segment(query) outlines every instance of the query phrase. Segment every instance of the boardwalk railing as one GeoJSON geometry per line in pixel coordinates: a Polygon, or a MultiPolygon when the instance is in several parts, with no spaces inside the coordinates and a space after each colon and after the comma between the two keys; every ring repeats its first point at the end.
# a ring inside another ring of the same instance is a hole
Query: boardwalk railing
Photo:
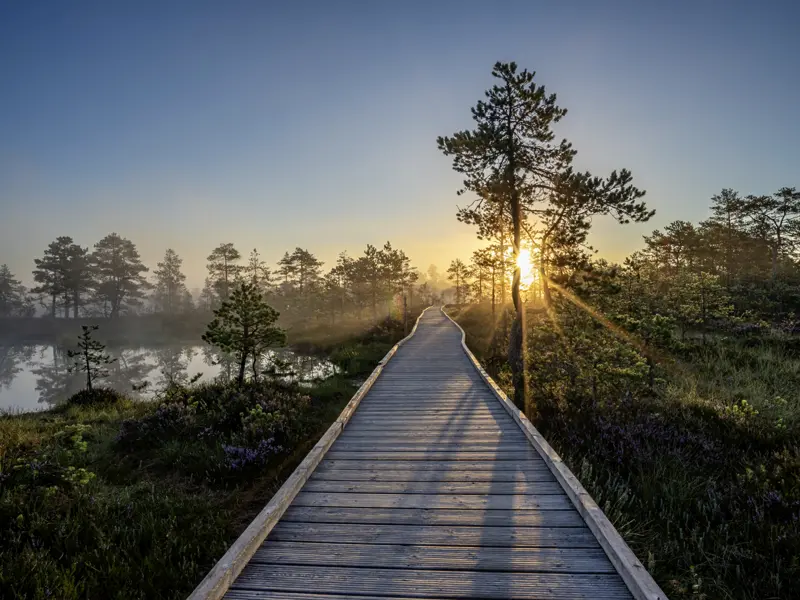
{"type": "Polygon", "coordinates": [[[664,600],[664,594],[583,487],[533,425],[517,410],[466,347],[464,331],[444,311],[428,309],[419,317],[411,334],[393,347],[294,473],[190,596],[190,600],[251,600],[274,598],[285,600],[376,600],[380,598],[515,598],[664,600]]]}

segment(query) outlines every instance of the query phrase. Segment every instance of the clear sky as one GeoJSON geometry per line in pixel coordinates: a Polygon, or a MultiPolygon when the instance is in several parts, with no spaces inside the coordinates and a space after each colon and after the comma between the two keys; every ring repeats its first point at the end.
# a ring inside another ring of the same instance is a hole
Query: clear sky
{"type": "Polygon", "coordinates": [[[87,247],[112,230],[136,241],[146,262],[153,266],[169,245],[184,257],[191,288],[202,283],[206,255],[220,242],[233,241],[244,254],[256,246],[270,263],[295,246],[306,247],[330,264],[341,249],[356,255],[368,243],[381,244],[388,239],[406,251],[421,269],[467,255],[476,246],[471,229],[455,220],[459,179],[436,147],[435,138],[471,125],[469,110],[491,83],[490,70],[496,60],[513,60],[532,70],[569,111],[559,131],[579,149],[578,167],[601,173],[628,166],[658,214],[644,227],[598,223],[592,239],[603,255],[617,260],[640,246],[642,235],[675,219],[704,219],[709,197],[726,186],[748,193],[770,193],[782,186],[800,186],[800,1],[672,1],[381,1],[188,1],[72,2],[0,0],[0,258],[28,282],[33,259],[57,235],[70,235],[87,247]]]}

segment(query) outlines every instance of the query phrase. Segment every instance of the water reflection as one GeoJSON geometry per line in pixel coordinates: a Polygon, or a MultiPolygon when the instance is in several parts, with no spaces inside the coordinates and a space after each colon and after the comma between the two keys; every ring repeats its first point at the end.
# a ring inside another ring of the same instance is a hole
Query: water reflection
{"type": "MultiPolygon", "coordinates": [[[[151,348],[107,348],[106,352],[117,361],[107,367],[108,374],[99,382],[135,397],[147,398],[163,389],[171,382],[184,383],[197,376],[200,381],[220,380],[231,381],[238,373],[238,366],[231,357],[206,346],[182,345],[151,348]]],[[[67,357],[67,348],[53,345],[29,345],[23,346],[0,347],[0,409],[19,411],[36,411],[54,406],[85,386],[85,375],[68,371],[73,361],[67,357]]],[[[337,368],[331,363],[321,358],[298,355],[288,350],[283,349],[266,353],[255,367],[261,376],[275,376],[304,383],[326,378],[334,374],[337,368]]],[[[252,365],[248,364],[247,375],[252,376],[252,365]]]]}
{"type": "Polygon", "coordinates": [[[188,382],[189,378],[189,366],[192,360],[197,353],[196,349],[191,347],[187,348],[177,347],[167,347],[154,350],[154,358],[158,367],[159,377],[155,380],[156,387],[165,388],[171,384],[184,384],[188,382]]]}
{"type": "Polygon", "coordinates": [[[10,388],[12,382],[18,374],[22,372],[24,368],[24,363],[28,362],[33,356],[34,352],[34,347],[30,346],[22,346],[18,347],[0,347],[0,388],[10,388]]]}

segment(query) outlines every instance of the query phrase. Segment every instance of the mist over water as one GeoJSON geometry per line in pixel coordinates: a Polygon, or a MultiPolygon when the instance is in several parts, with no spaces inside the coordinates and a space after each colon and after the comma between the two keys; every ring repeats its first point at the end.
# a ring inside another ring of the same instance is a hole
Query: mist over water
{"type": "MultiPolygon", "coordinates": [[[[108,366],[108,375],[98,381],[97,385],[107,385],[136,399],[151,399],[171,381],[186,382],[199,374],[199,382],[208,382],[218,378],[227,380],[235,375],[235,366],[223,355],[207,346],[192,344],[171,344],[165,346],[151,347],[141,346],[108,348],[107,352],[116,361],[108,366]],[[133,390],[144,385],[144,389],[133,390]]],[[[67,357],[67,348],[53,344],[0,345],[0,411],[30,412],[48,409],[59,404],[85,386],[85,374],[69,372],[73,360],[67,357]]],[[[279,361],[282,377],[303,383],[326,378],[336,373],[336,366],[324,358],[303,355],[287,349],[280,349],[266,353],[260,369],[267,370],[279,361]]]]}

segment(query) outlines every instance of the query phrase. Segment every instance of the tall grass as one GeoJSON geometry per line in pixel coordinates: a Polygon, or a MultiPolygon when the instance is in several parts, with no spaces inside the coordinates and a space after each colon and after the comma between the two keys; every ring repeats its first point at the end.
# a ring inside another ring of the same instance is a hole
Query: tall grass
{"type": "MultiPolygon", "coordinates": [[[[800,365],[794,339],[776,334],[760,338],[720,338],[711,344],[687,346],[661,366],[654,390],[647,383],[643,356],[606,332],[566,318],[555,326],[544,314],[529,312],[529,372],[539,412],[536,424],[577,475],[671,598],[728,598],[733,599],[800,598],[800,394],[800,365]]],[[[507,384],[507,318],[493,319],[485,307],[468,307],[454,315],[467,333],[467,343],[501,384],[507,384]]]]}

